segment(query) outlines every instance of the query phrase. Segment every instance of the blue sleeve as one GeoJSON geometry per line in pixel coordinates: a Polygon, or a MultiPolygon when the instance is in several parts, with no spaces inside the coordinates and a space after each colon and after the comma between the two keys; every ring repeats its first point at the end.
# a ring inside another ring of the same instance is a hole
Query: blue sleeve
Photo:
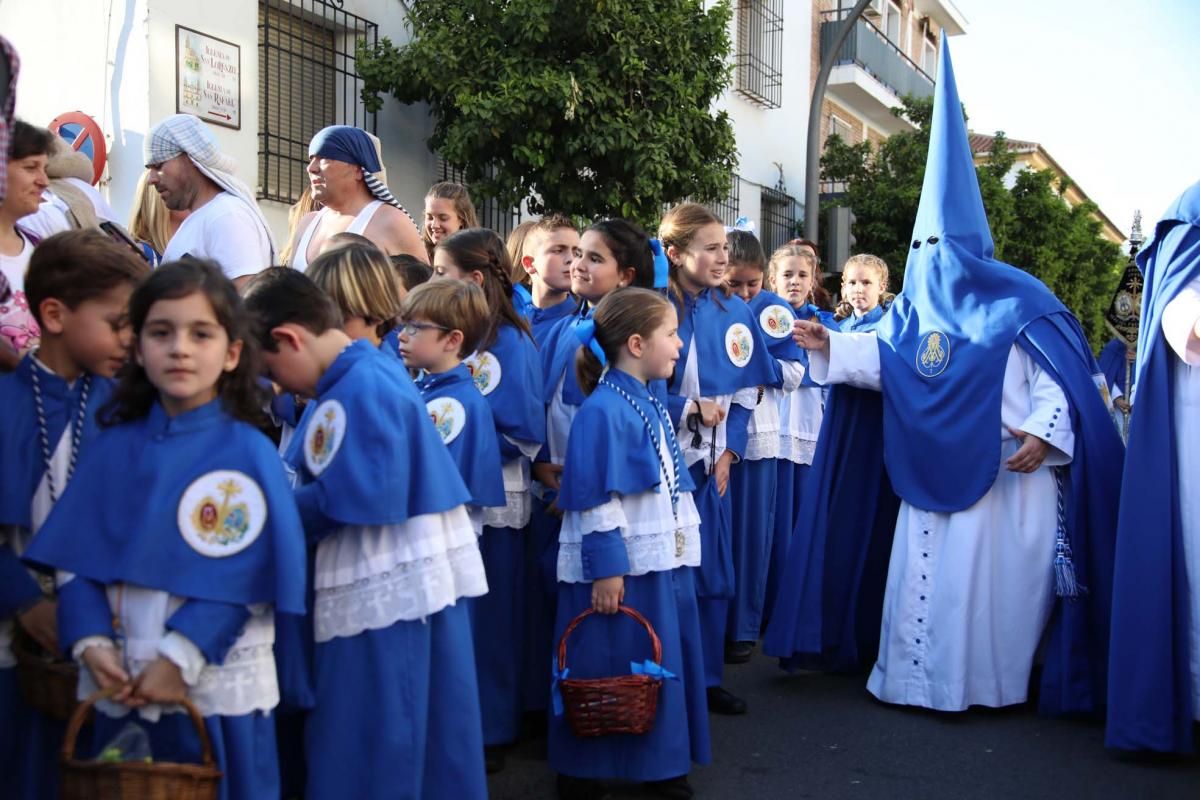
{"type": "Polygon", "coordinates": [[[506,463],[522,456],[523,454],[521,450],[511,442],[503,435],[499,435],[498,440],[502,463],[506,463]]]}
{"type": "Polygon", "coordinates": [[[314,481],[296,489],[294,495],[306,536],[306,540],[311,544],[315,544],[338,528],[339,523],[326,515],[322,509],[321,495],[322,488],[319,482],[314,481]]]}
{"type": "Polygon", "coordinates": [[[42,593],[38,582],[30,575],[13,550],[6,546],[0,545],[0,618],[12,616],[41,597],[42,593]]]}
{"type": "Polygon", "coordinates": [[[584,580],[593,581],[605,578],[628,574],[630,568],[627,551],[619,529],[585,534],[582,539],[581,558],[584,580]]]}
{"type": "Polygon", "coordinates": [[[59,646],[62,651],[69,655],[75,643],[88,636],[114,636],[112,613],[103,584],[87,578],[76,576],[59,588],[57,618],[59,646]]]}
{"type": "Polygon", "coordinates": [[[179,633],[199,648],[209,664],[222,664],[230,648],[236,643],[250,616],[250,610],[245,605],[194,599],[189,599],[166,620],[166,629],[179,633]]]}
{"type": "Polygon", "coordinates": [[[732,403],[726,420],[726,449],[731,451],[741,460],[744,455],[748,441],[748,427],[753,411],[744,407],[737,403],[732,403]]]}

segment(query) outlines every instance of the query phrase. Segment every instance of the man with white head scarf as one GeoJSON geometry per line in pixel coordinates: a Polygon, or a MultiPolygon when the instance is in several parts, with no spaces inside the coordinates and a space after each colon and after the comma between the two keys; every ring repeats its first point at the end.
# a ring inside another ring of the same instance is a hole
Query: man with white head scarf
{"type": "Polygon", "coordinates": [[[191,212],[170,241],[163,255],[163,262],[189,256],[214,260],[239,289],[254,275],[272,265],[275,255],[275,247],[270,230],[249,188],[234,175],[235,161],[219,151],[215,138],[200,119],[192,115],[176,114],[158,123],[151,131],[146,141],[144,159],[150,174],[148,179],[171,210],[186,210],[191,212]]]}
{"type": "Polygon", "coordinates": [[[308,173],[313,197],[323,208],[305,216],[296,227],[291,266],[303,270],[322,251],[325,241],[335,234],[346,232],[362,234],[389,255],[410,254],[424,262],[428,257],[415,222],[386,187],[377,139],[361,129],[342,124],[321,129],[310,142],[308,173]]]}

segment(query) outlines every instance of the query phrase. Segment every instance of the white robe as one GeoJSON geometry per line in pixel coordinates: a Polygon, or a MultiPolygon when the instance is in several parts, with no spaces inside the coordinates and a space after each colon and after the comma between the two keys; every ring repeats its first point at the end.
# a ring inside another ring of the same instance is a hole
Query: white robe
{"type": "Polygon", "coordinates": [[[1165,306],[1162,321],[1163,334],[1173,353],[1174,387],[1174,419],[1178,473],[1177,477],[1185,568],[1189,590],[1190,618],[1190,660],[1192,684],[1192,707],[1194,719],[1200,720],[1200,496],[1196,488],[1200,483],[1200,400],[1200,341],[1193,333],[1200,314],[1200,280],[1195,280],[1165,306]]]}
{"type": "MultiPolygon", "coordinates": [[[[1010,351],[1004,377],[1001,414],[1001,461],[995,484],[972,507],[955,513],[930,513],[903,502],[898,515],[885,593],[879,655],[868,681],[868,690],[882,701],[948,711],[963,710],[972,705],[1001,706],[1025,702],[1034,657],[1054,601],[1053,563],[1057,525],[1057,491],[1051,467],[1070,463],[1074,445],[1066,398],[1059,385],[1016,345],[1010,351]],[[1020,447],[1007,428],[1012,427],[1037,436],[1051,446],[1042,467],[1030,474],[1010,473],[1002,463],[1020,447]]],[[[830,358],[814,351],[809,372],[817,383],[848,383],[863,388],[881,390],[879,351],[875,334],[831,334],[830,358]]],[[[928,468],[940,468],[933,459],[928,468]]]]}

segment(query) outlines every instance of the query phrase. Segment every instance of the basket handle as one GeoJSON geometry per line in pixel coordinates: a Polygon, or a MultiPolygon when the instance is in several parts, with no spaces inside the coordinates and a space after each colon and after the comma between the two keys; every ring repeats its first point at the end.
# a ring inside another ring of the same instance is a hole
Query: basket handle
{"type": "MultiPolygon", "coordinates": [[[[643,626],[651,640],[654,661],[661,666],[662,660],[662,647],[660,639],[650,622],[639,612],[634,608],[620,604],[617,610],[632,618],[643,626]]],[[[594,609],[588,608],[572,619],[564,631],[559,641],[557,651],[557,661],[559,673],[565,669],[566,663],[567,640],[575,629],[581,624],[584,619],[596,613],[594,609]]]]}
{"type": "MultiPolygon", "coordinates": [[[[63,760],[74,760],[77,738],[89,711],[99,700],[110,698],[129,684],[118,684],[96,692],[77,705],[68,723],[61,752],[63,760]]],[[[215,761],[210,739],[200,712],[190,700],[184,697],[179,704],[187,711],[200,739],[202,764],[207,767],[215,767],[215,761]]]]}

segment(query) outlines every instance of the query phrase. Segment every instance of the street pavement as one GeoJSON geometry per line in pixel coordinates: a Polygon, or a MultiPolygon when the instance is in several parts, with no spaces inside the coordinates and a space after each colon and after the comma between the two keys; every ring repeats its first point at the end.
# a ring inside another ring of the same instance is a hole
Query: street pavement
{"type": "MultiPolygon", "coordinates": [[[[808,798],[815,800],[992,800],[1200,800],[1200,758],[1120,757],[1103,748],[1103,726],[1097,722],[1042,719],[1030,705],[1001,710],[979,709],[960,714],[945,714],[882,705],[865,690],[865,676],[788,675],[777,668],[775,660],[757,653],[748,664],[726,667],[726,686],[747,700],[751,711],[743,717],[711,716],[714,760],[709,766],[694,769],[690,778],[698,798],[741,800],[808,798]]],[[[509,753],[506,769],[489,780],[492,800],[554,799],[554,779],[544,759],[545,739],[526,741],[509,753]]],[[[652,797],[637,787],[617,787],[616,798],[652,797]]]]}

